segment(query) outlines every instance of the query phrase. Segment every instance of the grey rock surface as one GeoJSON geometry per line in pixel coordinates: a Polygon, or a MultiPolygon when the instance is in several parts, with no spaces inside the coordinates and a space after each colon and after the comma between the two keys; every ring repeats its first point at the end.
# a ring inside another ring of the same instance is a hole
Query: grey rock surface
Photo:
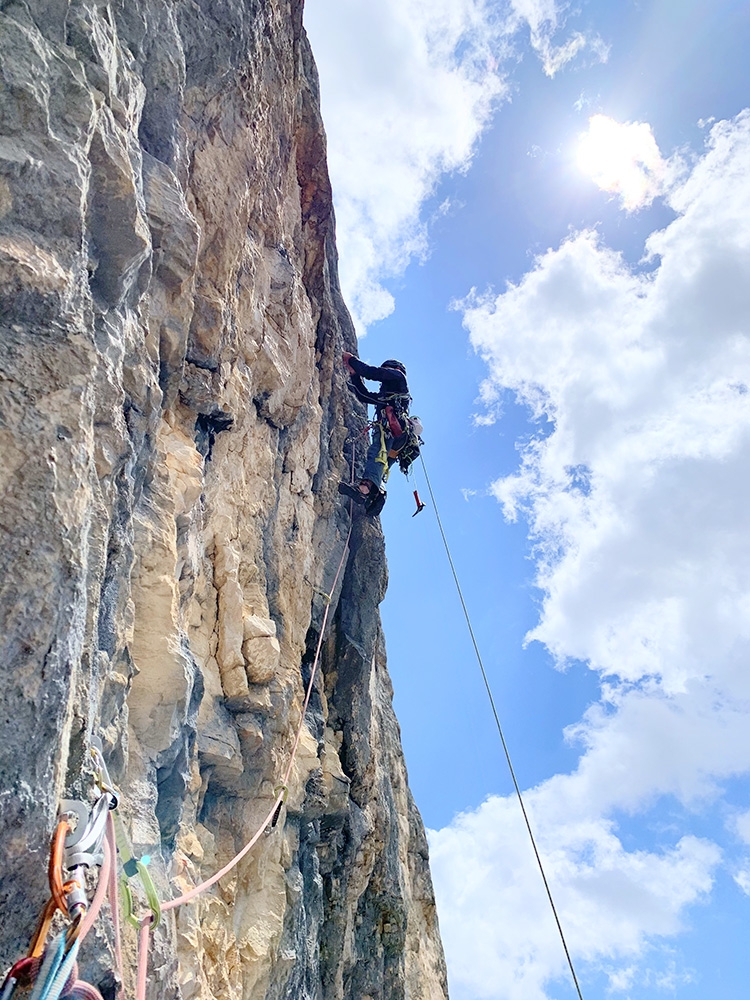
{"type": "MultiPolygon", "coordinates": [[[[121,813],[137,852],[149,853],[160,894],[166,900],[211,875],[251,837],[272,803],[291,750],[328,595],[349,531],[350,513],[335,491],[365,417],[346,389],[339,356],[356,341],[338,286],[333,217],[315,68],[295,0],[0,0],[0,916],[0,965],[4,968],[25,952],[47,894],[46,858],[61,798],[94,797],[89,745],[97,735],[122,796],[121,813]]],[[[355,514],[342,580],[336,585],[317,678],[281,820],[233,872],[201,898],[172,912],[151,937],[148,997],[210,1000],[436,1000],[448,996],[424,831],[408,789],[378,613],[387,580],[379,523],[355,514]]],[[[106,909],[82,949],[80,974],[113,998],[111,923],[106,909]]],[[[135,937],[127,931],[125,996],[132,996],[135,937]]]]}

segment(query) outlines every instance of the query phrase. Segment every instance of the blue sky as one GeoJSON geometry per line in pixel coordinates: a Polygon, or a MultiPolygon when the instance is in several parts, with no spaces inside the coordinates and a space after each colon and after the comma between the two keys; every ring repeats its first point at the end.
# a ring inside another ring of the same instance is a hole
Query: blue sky
{"type": "MultiPolygon", "coordinates": [[[[306,22],[320,71],[345,294],[361,330],[360,355],[373,363],[395,356],[407,363],[415,407],[425,424],[425,457],[522,788],[526,794],[586,997],[734,1000],[744,995],[750,972],[745,933],[750,912],[750,571],[748,490],[750,474],[750,119],[741,113],[750,103],[750,4],[737,2],[587,2],[574,8],[549,0],[431,0],[307,0],[306,22]],[[585,163],[577,157],[583,134],[593,135],[585,163]]],[[[453,1000],[562,1000],[573,995],[525,835],[432,511],[411,519],[413,485],[427,492],[419,469],[412,485],[394,472],[384,515],[391,583],[383,609],[395,695],[412,788],[430,833],[433,871],[453,1000]]]]}

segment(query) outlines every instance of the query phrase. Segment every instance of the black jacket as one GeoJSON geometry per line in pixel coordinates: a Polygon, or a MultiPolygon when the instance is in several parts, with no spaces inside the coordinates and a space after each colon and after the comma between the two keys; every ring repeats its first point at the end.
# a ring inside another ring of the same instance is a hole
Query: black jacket
{"type": "Polygon", "coordinates": [[[387,367],[371,367],[355,357],[350,357],[349,363],[356,373],[350,377],[349,387],[361,402],[375,404],[377,419],[381,416],[382,411],[387,404],[393,402],[392,397],[403,397],[395,401],[397,405],[393,408],[408,412],[409,394],[408,385],[405,377],[399,370],[387,367]],[[362,382],[362,378],[381,382],[380,390],[376,392],[369,392],[362,382]]]}

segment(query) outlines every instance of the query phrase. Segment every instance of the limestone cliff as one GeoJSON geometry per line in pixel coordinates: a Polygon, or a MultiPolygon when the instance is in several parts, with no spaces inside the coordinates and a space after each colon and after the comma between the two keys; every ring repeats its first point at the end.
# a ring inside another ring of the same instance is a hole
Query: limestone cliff
{"type": "MultiPolygon", "coordinates": [[[[351,517],[335,491],[365,417],[346,390],[339,363],[342,348],[354,349],[354,334],[338,288],[332,211],[315,71],[297,0],[0,0],[0,719],[0,963],[4,968],[24,952],[47,894],[45,860],[60,798],[89,795],[91,735],[101,735],[110,772],[122,793],[121,811],[138,852],[148,852],[164,899],[212,874],[246,842],[268,810],[289,753],[328,593],[351,517]]],[[[378,611],[387,580],[380,525],[355,515],[343,581],[335,592],[320,670],[281,820],[234,872],[203,897],[173,912],[153,934],[148,997],[225,1000],[396,1000],[436,1000],[447,995],[423,827],[407,787],[378,611]]],[[[111,930],[106,908],[82,952],[81,973],[112,998],[111,930]]],[[[133,931],[126,935],[126,996],[132,996],[133,931]]]]}

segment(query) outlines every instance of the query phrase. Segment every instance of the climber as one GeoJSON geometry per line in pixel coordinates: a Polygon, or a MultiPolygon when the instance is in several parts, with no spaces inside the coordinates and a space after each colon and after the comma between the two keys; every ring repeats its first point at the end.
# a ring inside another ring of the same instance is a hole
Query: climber
{"type": "Polygon", "coordinates": [[[338,491],[365,506],[365,511],[372,516],[379,514],[384,505],[386,497],[382,484],[394,462],[398,459],[404,472],[418,452],[419,430],[415,431],[412,425],[416,418],[408,418],[410,398],[407,382],[405,366],[399,361],[391,359],[384,361],[380,367],[369,366],[348,352],[343,352],[343,361],[350,375],[349,387],[361,402],[375,404],[375,416],[371,440],[362,477],[358,485],[341,482],[338,491]],[[382,383],[378,392],[370,392],[363,383],[362,378],[382,383]],[[409,456],[405,466],[405,451],[409,456]]]}

